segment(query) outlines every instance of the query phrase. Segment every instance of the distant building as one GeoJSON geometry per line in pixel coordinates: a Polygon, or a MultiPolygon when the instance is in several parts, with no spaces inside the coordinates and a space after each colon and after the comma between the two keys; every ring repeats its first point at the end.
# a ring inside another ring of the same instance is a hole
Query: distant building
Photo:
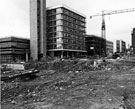
{"type": "Polygon", "coordinates": [[[87,54],[88,56],[97,55],[102,56],[100,55],[105,56],[106,54],[106,40],[104,38],[93,35],[86,35],[86,46],[87,54]]]}
{"type": "Polygon", "coordinates": [[[116,40],[116,52],[119,53],[125,53],[126,51],[126,42],[122,40],[116,40]]]}
{"type": "Polygon", "coordinates": [[[12,36],[11,37],[1,38],[0,39],[0,57],[1,57],[0,61],[3,62],[8,62],[23,61],[28,61],[28,60],[30,57],[30,40],[28,39],[20,38],[12,36]]]}
{"type": "Polygon", "coordinates": [[[106,52],[108,56],[111,52],[112,55],[113,51],[113,42],[106,40],[106,52]]]}
{"type": "Polygon", "coordinates": [[[135,29],[134,27],[131,35],[132,35],[132,42],[133,54],[135,54],[135,29]]]}
{"type": "Polygon", "coordinates": [[[84,55],[86,53],[85,46],[85,27],[86,29],[85,19],[86,19],[84,15],[64,5],[58,5],[60,6],[56,6],[48,8],[47,9],[47,55],[51,56],[52,57],[76,57],[84,55]]]}
{"type": "Polygon", "coordinates": [[[31,56],[34,60],[39,59],[43,57],[47,58],[46,57],[46,51],[47,53],[46,46],[46,0],[30,0],[30,42],[31,56]]]}

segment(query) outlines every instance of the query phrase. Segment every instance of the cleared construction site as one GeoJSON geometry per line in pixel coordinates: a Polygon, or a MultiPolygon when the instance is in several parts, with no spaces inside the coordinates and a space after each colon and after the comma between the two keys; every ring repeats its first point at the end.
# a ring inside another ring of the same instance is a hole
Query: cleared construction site
{"type": "Polygon", "coordinates": [[[6,71],[6,69],[2,69],[2,79],[4,76],[8,77],[1,82],[1,108],[4,109],[62,109],[135,109],[135,87],[134,83],[135,79],[135,57],[129,57],[131,58],[124,57],[126,58],[112,59],[87,59],[89,58],[81,59],[69,59],[57,60],[59,59],[37,62],[25,63],[25,67],[26,73],[20,73],[20,75],[16,76],[16,73],[24,71],[11,70],[6,71]],[[33,75],[30,74],[30,71],[33,72],[33,75]]]}
{"type": "Polygon", "coordinates": [[[60,5],[52,7],[46,7],[46,0],[30,0],[30,39],[15,38],[14,36],[6,38],[0,38],[0,48],[1,90],[1,109],[135,109],[135,59],[134,28],[132,34],[132,46],[126,49],[126,42],[122,41],[122,44],[119,40],[116,42],[119,42],[116,47],[120,50],[114,53],[113,46],[113,42],[106,39],[106,35],[105,16],[107,15],[124,13],[131,12],[135,11],[135,8],[129,9],[108,11],[104,11],[100,14],[96,14],[89,17],[91,18],[99,16],[102,18],[101,33],[101,37],[94,35],[88,35],[86,32],[86,16],[75,10],[69,7],[64,5],[60,5]]]}

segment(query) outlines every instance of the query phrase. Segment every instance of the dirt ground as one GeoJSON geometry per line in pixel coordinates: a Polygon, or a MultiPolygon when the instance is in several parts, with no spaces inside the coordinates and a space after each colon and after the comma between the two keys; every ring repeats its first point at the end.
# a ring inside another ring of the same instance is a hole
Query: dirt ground
{"type": "Polygon", "coordinates": [[[57,61],[49,62],[39,62],[32,65],[29,64],[28,68],[36,66],[36,67],[40,72],[36,78],[30,79],[27,78],[22,80],[22,79],[17,78],[13,80],[5,82],[1,81],[1,108],[4,109],[122,109],[122,105],[126,109],[135,109],[135,58],[130,58],[128,59],[105,59],[105,61],[99,60],[84,59],[70,60],[57,61]],[[94,66],[94,62],[98,62],[95,64],[94,66]]]}

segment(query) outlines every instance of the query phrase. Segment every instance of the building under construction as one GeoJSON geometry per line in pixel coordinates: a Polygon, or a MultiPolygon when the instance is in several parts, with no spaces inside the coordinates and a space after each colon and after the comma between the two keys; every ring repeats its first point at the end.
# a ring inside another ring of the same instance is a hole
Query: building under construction
{"type": "Polygon", "coordinates": [[[47,55],[51,56],[52,57],[62,57],[60,58],[67,57],[78,57],[83,56],[86,54],[85,45],[85,24],[85,15],[82,14],[67,6],[63,5],[58,5],[60,6],[56,6],[48,8],[47,9],[47,55]]]}
{"type": "Polygon", "coordinates": [[[135,54],[135,28],[133,28],[132,35],[132,44],[133,50],[133,54],[135,54]]]}
{"type": "Polygon", "coordinates": [[[30,42],[31,56],[34,60],[38,59],[38,60],[43,57],[46,58],[46,56],[55,57],[72,57],[81,56],[85,54],[86,53],[85,46],[85,31],[86,27],[85,18],[86,20],[85,15],[82,14],[69,7],[62,5],[46,8],[46,0],[30,0],[30,42]]]}
{"type": "Polygon", "coordinates": [[[103,38],[98,36],[92,35],[86,35],[86,45],[87,55],[90,56],[96,55],[101,56],[105,56],[106,54],[106,40],[103,38]]]}

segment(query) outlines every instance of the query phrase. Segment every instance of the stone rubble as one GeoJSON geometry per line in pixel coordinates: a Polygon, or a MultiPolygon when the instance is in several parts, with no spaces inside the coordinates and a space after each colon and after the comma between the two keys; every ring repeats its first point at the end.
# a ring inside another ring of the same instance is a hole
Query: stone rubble
{"type": "MultiPolygon", "coordinates": [[[[16,109],[72,109],[120,109],[121,100],[120,99],[123,93],[127,91],[128,96],[128,100],[132,102],[135,98],[135,85],[133,83],[135,79],[133,76],[135,77],[135,62],[130,63],[130,61],[122,63],[125,60],[111,60],[97,60],[91,61],[82,60],[68,61],[49,63],[49,69],[47,63],[38,63],[40,64],[38,69],[41,69],[40,73],[37,78],[33,80],[25,81],[16,79],[9,82],[1,82],[1,86],[2,93],[1,95],[2,99],[1,101],[2,107],[9,106],[9,107],[16,106],[16,109]],[[130,77],[130,79],[125,77],[130,77]],[[114,102],[114,106],[112,105],[114,102]]],[[[7,107],[2,109],[8,109],[7,107]]],[[[135,106],[135,104],[131,105],[135,106]]]]}

